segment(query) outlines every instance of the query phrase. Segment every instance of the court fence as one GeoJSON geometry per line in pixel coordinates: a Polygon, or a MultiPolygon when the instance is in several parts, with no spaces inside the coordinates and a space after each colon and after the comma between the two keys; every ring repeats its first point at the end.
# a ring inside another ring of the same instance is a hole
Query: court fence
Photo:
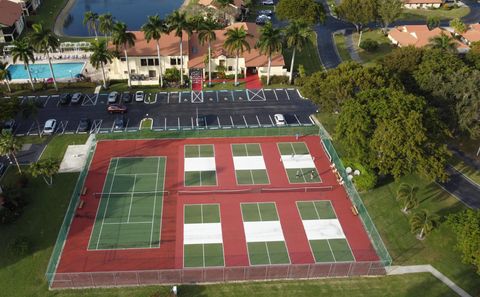
{"type": "Polygon", "coordinates": [[[70,201],[63,221],[58,234],[47,268],[46,276],[49,286],[51,287],[53,282],[56,270],[58,264],[66,241],[70,226],[74,217],[77,206],[78,206],[81,194],[88,171],[90,164],[92,160],[96,145],[96,140],[94,135],[91,144],[88,150],[88,155],[84,166],[78,178],[74,189],[72,193],[70,201]]]}
{"type": "Polygon", "coordinates": [[[373,261],[368,262],[325,263],[276,265],[260,266],[230,267],[195,268],[155,270],[131,271],[97,272],[67,273],[60,273],[52,274],[48,277],[52,280],[50,287],[52,289],[77,288],[89,288],[155,285],[210,283],[241,281],[253,281],[324,278],[332,277],[369,276],[376,276],[385,275],[385,270],[383,262],[373,261]]]}

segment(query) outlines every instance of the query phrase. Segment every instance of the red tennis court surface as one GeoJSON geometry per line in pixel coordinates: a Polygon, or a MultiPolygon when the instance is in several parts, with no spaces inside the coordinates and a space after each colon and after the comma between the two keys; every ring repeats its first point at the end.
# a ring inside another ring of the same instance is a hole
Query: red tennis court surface
{"type": "Polygon", "coordinates": [[[352,213],[352,205],[344,189],[338,182],[330,167],[330,163],[322,147],[320,138],[315,136],[293,137],[218,138],[142,140],[99,141],[85,182],[88,192],[82,198],[85,202],[82,208],[77,209],[57,268],[52,287],[81,287],[212,281],[331,276],[335,275],[382,274],[380,262],[359,217],[352,213]],[[165,189],[169,193],[164,195],[160,247],[141,249],[87,250],[100,199],[94,194],[102,191],[111,157],[139,157],[166,156],[165,189]],[[223,243],[224,267],[184,268],[184,220],[183,211],[186,204],[218,204],[220,208],[221,231],[223,243]],[[241,209],[241,203],[270,202],[275,204],[290,262],[284,265],[251,266],[241,209]],[[297,201],[314,201],[330,200],[355,260],[351,263],[316,263],[297,206],[297,201]],[[255,143],[260,145],[269,179],[269,184],[255,185],[237,185],[231,145],[235,143],[255,143]],[[217,181],[215,186],[184,186],[184,152],[185,145],[213,144],[217,181]],[[306,143],[322,183],[289,183],[277,144],[282,142],[301,142],[306,143]],[[311,187],[311,191],[304,191],[301,187],[311,187]]]}

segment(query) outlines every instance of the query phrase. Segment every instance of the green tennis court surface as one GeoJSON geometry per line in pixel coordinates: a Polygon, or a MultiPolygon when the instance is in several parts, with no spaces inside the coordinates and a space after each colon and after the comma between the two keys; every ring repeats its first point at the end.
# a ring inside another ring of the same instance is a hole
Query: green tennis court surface
{"type": "Polygon", "coordinates": [[[194,204],[194,205],[184,205],[184,267],[201,267],[224,266],[224,259],[220,220],[220,212],[218,204],[194,204]]]}
{"type": "Polygon", "coordinates": [[[268,184],[270,183],[269,179],[263,158],[261,149],[260,144],[254,143],[256,144],[232,144],[232,150],[233,158],[239,162],[243,163],[242,169],[235,168],[235,172],[236,176],[237,184],[242,185],[264,184],[268,184]],[[248,165],[252,165],[249,170],[248,165]]]}
{"type": "MultiPolygon", "coordinates": [[[[319,239],[309,240],[311,249],[316,262],[350,262],[355,260],[349,245],[345,238],[332,238],[330,239],[319,239]]],[[[330,201],[320,200],[322,201],[307,201],[297,202],[297,206],[302,220],[328,220],[337,219],[334,209],[330,201]]],[[[308,231],[307,236],[308,238],[308,231]]]]}
{"type": "Polygon", "coordinates": [[[100,193],[100,202],[88,248],[90,250],[111,249],[146,248],[159,247],[164,188],[166,157],[146,157],[144,158],[111,158],[102,193],[100,193]]]}
{"type": "MultiPolygon", "coordinates": [[[[254,241],[248,241],[250,236],[247,235],[247,244],[249,259],[251,265],[287,264],[291,262],[290,261],[288,253],[281,229],[275,204],[273,203],[242,203],[241,205],[242,215],[246,233],[252,233],[255,235],[256,230],[263,229],[262,225],[275,223],[275,226],[270,230],[270,234],[269,238],[277,238],[264,241],[257,239],[254,241]]],[[[263,232],[269,232],[264,230],[263,232]]]]}
{"type": "MultiPolygon", "coordinates": [[[[294,184],[303,183],[318,183],[322,181],[318,172],[312,162],[312,166],[303,167],[285,168],[288,178],[290,183],[294,184]]],[[[301,142],[286,142],[284,143],[279,143],[277,144],[280,154],[283,158],[290,156],[293,158],[310,155],[308,148],[305,143],[301,142]]]]}
{"type": "MultiPolygon", "coordinates": [[[[184,182],[185,186],[213,186],[217,184],[216,175],[216,171],[208,167],[202,167],[200,163],[193,169],[185,170],[184,175],[184,182]]],[[[202,158],[206,160],[214,161],[215,154],[214,153],[214,146],[209,144],[204,145],[186,145],[184,148],[184,154],[185,162],[188,162],[187,159],[195,159],[202,158]]]]}
{"type": "Polygon", "coordinates": [[[278,147],[281,155],[309,155],[310,153],[305,143],[301,142],[286,142],[282,143],[278,143],[278,147]]]}

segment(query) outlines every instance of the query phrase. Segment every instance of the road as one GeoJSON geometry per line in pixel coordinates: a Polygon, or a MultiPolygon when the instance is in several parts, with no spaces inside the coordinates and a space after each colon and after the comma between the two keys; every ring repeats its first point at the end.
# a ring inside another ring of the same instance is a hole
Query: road
{"type": "Polygon", "coordinates": [[[480,186],[476,184],[470,180],[461,173],[452,167],[448,165],[447,170],[449,176],[449,180],[444,183],[440,183],[440,186],[456,197],[469,207],[475,209],[480,209],[480,186]]]}

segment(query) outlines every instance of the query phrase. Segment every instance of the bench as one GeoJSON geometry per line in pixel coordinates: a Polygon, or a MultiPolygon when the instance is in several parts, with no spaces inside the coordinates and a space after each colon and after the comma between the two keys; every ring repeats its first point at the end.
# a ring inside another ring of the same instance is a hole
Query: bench
{"type": "Polygon", "coordinates": [[[351,209],[352,213],[356,216],[359,214],[358,210],[355,205],[352,205],[351,209]]]}
{"type": "Polygon", "coordinates": [[[85,203],[85,200],[80,200],[80,202],[78,208],[81,209],[82,209],[85,203]]]}
{"type": "Polygon", "coordinates": [[[86,195],[88,189],[86,188],[88,187],[83,187],[81,194],[82,196],[86,195]]]}

